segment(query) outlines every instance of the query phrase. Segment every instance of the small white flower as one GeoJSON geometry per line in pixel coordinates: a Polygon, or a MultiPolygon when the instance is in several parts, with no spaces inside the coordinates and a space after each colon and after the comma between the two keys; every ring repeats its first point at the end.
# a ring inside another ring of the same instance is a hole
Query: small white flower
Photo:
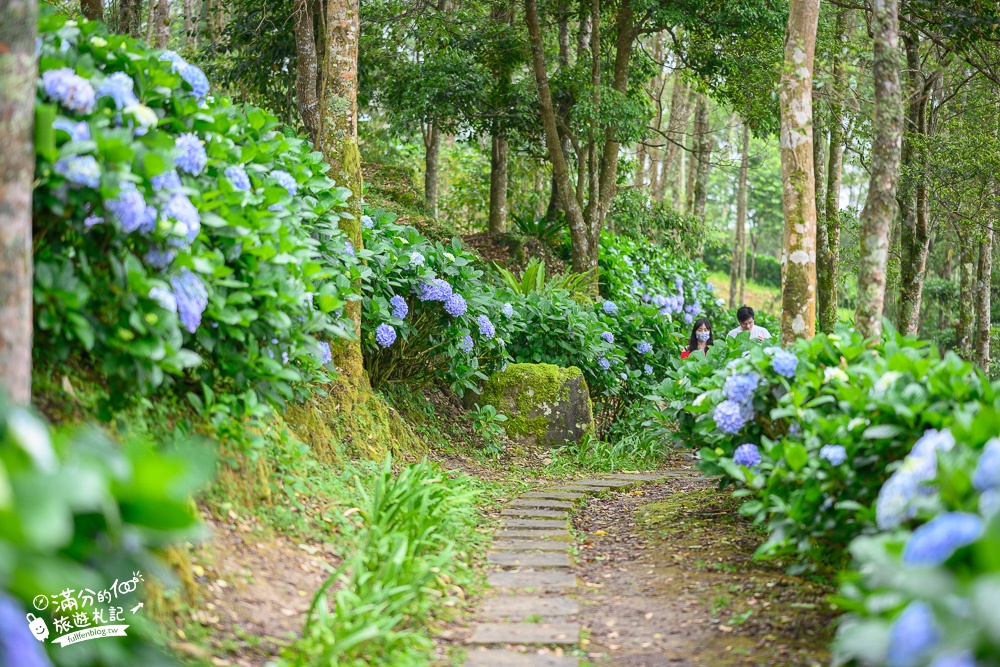
{"type": "Polygon", "coordinates": [[[879,395],[883,394],[891,387],[893,383],[901,377],[900,372],[890,371],[883,375],[877,380],[872,389],[872,395],[879,395]]]}
{"type": "Polygon", "coordinates": [[[95,36],[90,39],[90,43],[94,46],[100,48],[107,46],[108,42],[100,36],[95,36]]]}
{"type": "Polygon", "coordinates": [[[140,125],[145,128],[155,127],[158,123],[158,118],[155,112],[148,106],[141,104],[134,104],[124,108],[124,113],[130,115],[140,125]]]}
{"type": "Polygon", "coordinates": [[[858,427],[863,426],[867,424],[867,420],[860,417],[856,417],[851,420],[848,424],[848,431],[852,431],[858,427]]]}
{"type": "Polygon", "coordinates": [[[704,401],[708,394],[708,392],[704,392],[696,397],[693,403],[694,406],[698,406],[704,401]]]}
{"type": "Polygon", "coordinates": [[[824,370],[824,384],[834,380],[838,380],[842,382],[848,382],[849,379],[846,373],[839,367],[826,367],[824,370]]]}

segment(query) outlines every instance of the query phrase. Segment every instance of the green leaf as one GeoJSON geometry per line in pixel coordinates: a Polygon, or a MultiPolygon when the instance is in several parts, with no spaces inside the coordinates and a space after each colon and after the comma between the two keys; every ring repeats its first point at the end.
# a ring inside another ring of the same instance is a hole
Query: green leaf
{"type": "Polygon", "coordinates": [[[862,437],[865,439],[888,439],[893,438],[899,435],[903,432],[901,428],[894,424],[879,424],[868,427],[863,433],[862,437]]]}
{"type": "Polygon", "coordinates": [[[56,132],[52,125],[57,115],[57,107],[50,104],[35,104],[35,118],[34,137],[36,153],[50,162],[54,162],[58,154],[56,146],[56,132]]]}
{"type": "Polygon", "coordinates": [[[802,469],[808,460],[809,456],[808,452],[805,447],[797,443],[785,443],[784,448],[785,459],[791,469],[796,472],[802,469]]]}

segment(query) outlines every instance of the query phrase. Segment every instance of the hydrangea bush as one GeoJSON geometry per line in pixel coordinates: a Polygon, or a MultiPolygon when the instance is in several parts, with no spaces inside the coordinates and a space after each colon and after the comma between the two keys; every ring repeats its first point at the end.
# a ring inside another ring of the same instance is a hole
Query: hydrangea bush
{"type": "Polygon", "coordinates": [[[36,354],[52,364],[71,354],[84,354],[106,374],[122,400],[147,394],[170,382],[189,389],[198,407],[228,402],[224,409],[242,413],[261,403],[293,398],[295,382],[324,377],[320,342],[349,335],[341,324],[342,308],[351,295],[351,282],[362,275],[356,258],[346,253],[337,224],[348,192],[325,177],[327,167],[306,140],[280,130],[277,119],[258,109],[212,96],[205,75],[174,53],[153,50],[128,37],[109,34],[100,24],[53,15],[40,19],[40,69],[36,113],[37,184],[34,197],[36,354]]]}

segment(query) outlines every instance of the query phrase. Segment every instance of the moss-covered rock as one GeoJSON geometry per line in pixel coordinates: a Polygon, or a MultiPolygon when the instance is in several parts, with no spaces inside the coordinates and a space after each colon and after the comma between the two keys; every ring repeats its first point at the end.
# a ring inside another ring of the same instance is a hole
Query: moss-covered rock
{"type": "Polygon", "coordinates": [[[506,430],[510,437],[533,444],[548,446],[578,441],[593,428],[593,413],[587,385],[581,371],[575,367],[563,368],[549,364],[509,364],[506,369],[491,376],[476,403],[489,404],[507,416],[506,430]]]}

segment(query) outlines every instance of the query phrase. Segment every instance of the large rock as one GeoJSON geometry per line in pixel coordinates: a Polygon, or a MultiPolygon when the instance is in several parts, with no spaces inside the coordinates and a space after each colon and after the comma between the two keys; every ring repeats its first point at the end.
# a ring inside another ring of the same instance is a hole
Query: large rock
{"type": "Polygon", "coordinates": [[[490,404],[509,418],[505,425],[509,436],[527,444],[549,446],[578,441],[593,428],[593,413],[587,385],[581,371],[575,367],[563,368],[549,364],[509,364],[506,369],[490,377],[476,403],[490,404]]]}

